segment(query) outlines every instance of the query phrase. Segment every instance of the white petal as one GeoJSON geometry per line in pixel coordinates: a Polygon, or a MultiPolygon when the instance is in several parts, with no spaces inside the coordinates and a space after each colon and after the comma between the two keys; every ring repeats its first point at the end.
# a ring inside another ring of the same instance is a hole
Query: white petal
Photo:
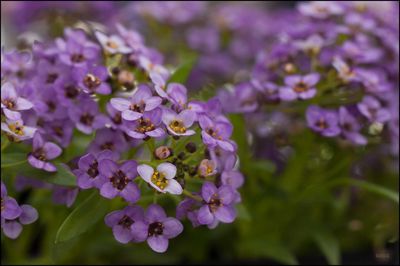
{"type": "Polygon", "coordinates": [[[159,165],[158,164],[157,171],[164,174],[166,178],[167,179],[171,179],[175,177],[177,171],[176,166],[170,163],[163,163],[159,165]]]}
{"type": "Polygon", "coordinates": [[[137,167],[137,170],[139,174],[142,178],[144,180],[149,183],[151,183],[151,178],[154,172],[154,170],[151,166],[143,164],[137,167]]]}
{"type": "Polygon", "coordinates": [[[182,194],[183,190],[180,184],[174,179],[170,179],[166,188],[165,187],[165,191],[170,193],[173,194],[178,195],[182,194]]]}

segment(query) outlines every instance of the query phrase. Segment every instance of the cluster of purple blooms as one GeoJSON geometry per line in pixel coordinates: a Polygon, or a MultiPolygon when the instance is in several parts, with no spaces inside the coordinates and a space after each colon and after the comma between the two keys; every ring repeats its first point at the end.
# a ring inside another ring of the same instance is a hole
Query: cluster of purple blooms
{"type": "Polygon", "coordinates": [[[299,3],[297,11],[282,17],[287,23],[283,23],[275,41],[265,45],[266,49],[258,54],[251,78],[247,81],[238,83],[234,88],[222,90],[218,95],[226,112],[250,113],[251,115],[268,110],[301,110],[305,106],[305,117],[309,128],[325,137],[340,137],[355,145],[368,145],[368,138],[376,135],[389,136],[393,153],[398,155],[399,121],[398,113],[399,55],[398,3],[391,2],[373,3],[320,2],[299,3]]]}
{"type": "MultiPolygon", "coordinates": [[[[155,252],[166,252],[169,240],[183,232],[183,225],[178,219],[188,217],[194,226],[203,225],[213,228],[220,222],[231,223],[236,219],[235,205],[241,201],[238,190],[244,182],[244,177],[237,169],[237,145],[230,139],[233,129],[232,125],[222,113],[222,105],[216,97],[206,102],[188,98],[186,87],[179,83],[169,82],[170,71],[162,65],[162,56],[156,51],[146,46],[141,35],[118,24],[115,33],[109,34],[98,31],[91,35],[82,30],[69,28],[65,29],[64,36],[48,42],[33,44],[32,51],[2,51],[2,69],[1,104],[2,116],[1,129],[11,142],[22,142],[32,147],[26,158],[32,167],[48,172],[58,171],[56,162],[66,163],[76,177],[77,187],[67,188],[61,194],[68,205],[72,204],[79,189],[98,189],[101,196],[110,199],[117,197],[123,198],[129,205],[124,209],[110,213],[105,219],[106,224],[111,227],[116,240],[122,243],[146,241],[155,252]],[[150,205],[145,211],[137,205],[143,194],[164,194],[181,195],[183,200],[176,209],[176,218],[167,216],[163,208],[156,204],[150,205]],[[64,151],[74,144],[76,134],[95,137],[88,145],[85,153],[70,161],[65,161],[64,151]],[[190,191],[185,188],[192,182],[199,191],[190,191]]],[[[15,201],[8,197],[2,184],[2,229],[6,232],[15,219],[24,224],[33,221],[31,207],[22,206],[21,211],[15,201]],[[6,219],[3,224],[3,210],[6,219]]],[[[16,238],[16,232],[5,234],[16,238]]]]}

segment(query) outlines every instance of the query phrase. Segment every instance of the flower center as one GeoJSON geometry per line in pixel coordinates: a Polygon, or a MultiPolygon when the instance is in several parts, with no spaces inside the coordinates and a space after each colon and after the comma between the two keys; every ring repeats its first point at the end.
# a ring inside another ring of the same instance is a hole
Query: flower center
{"type": "Polygon", "coordinates": [[[148,234],[149,238],[151,236],[158,235],[162,235],[164,227],[162,223],[158,222],[153,222],[155,223],[150,224],[148,230],[148,234]]]}
{"type": "Polygon", "coordinates": [[[2,101],[3,105],[4,105],[9,109],[14,109],[16,105],[14,101],[11,99],[5,99],[2,101]]]}
{"type": "Polygon", "coordinates": [[[88,113],[84,113],[80,118],[80,122],[85,125],[90,125],[88,126],[92,125],[92,124],[94,120],[94,116],[88,113]]]}
{"type": "Polygon", "coordinates": [[[49,73],[47,77],[46,83],[51,84],[55,82],[58,77],[58,74],[56,73],[49,73]]]}
{"type": "Polygon", "coordinates": [[[120,225],[124,227],[124,228],[128,228],[135,222],[129,217],[130,216],[124,215],[120,221],[119,220],[118,225],[120,225]]]}
{"type": "Polygon", "coordinates": [[[56,108],[56,104],[52,101],[51,100],[46,102],[48,108],[50,112],[54,112],[56,108]]]}
{"type": "Polygon", "coordinates": [[[87,74],[84,79],[83,82],[84,85],[90,90],[95,90],[101,84],[101,80],[97,77],[92,74],[87,74]]]}
{"type": "Polygon", "coordinates": [[[103,150],[107,150],[106,149],[110,150],[114,150],[114,143],[111,141],[109,141],[104,143],[99,147],[103,150]]]}
{"type": "Polygon", "coordinates": [[[65,87],[65,95],[67,98],[71,98],[72,99],[76,97],[79,93],[79,91],[75,86],[71,85],[65,87]]]}
{"type": "Polygon", "coordinates": [[[76,63],[80,63],[84,61],[85,59],[84,55],[80,54],[72,54],[70,59],[71,59],[72,62],[76,63]]]}
{"type": "Polygon", "coordinates": [[[89,170],[88,168],[87,173],[90,177],[94,178],[99,175],[98,166],[98,162],[96,159],[91,165],[90,163],[89,170]]]}
{"type": "Polygon", "coordinates": [[[304,82],[300,82],[296,84],[294,88],[294,91],[297,93],[301,93],[306,91],[310,88],[308,88],[307,84],[304,83],[304,82]]]}
{"type": "Polygon", "coordinates": [[[31,154],[34,156],[34,157],[41,161],[47,161],[46,154],[44,150],[42,149],[44,148],[40,148],[36,150],[31,154]]]}
{"type": "Polygon", "coordinates": [[[110,41],[107,41],[106,45],[109,47],[113,49],[117,49],[119,47],[117,43],[113,41],[109,40],[110,41]]]}
{"type": "Polygon", "coordinates": [[[211,211],[212,212],[214,213],[218,208],[222,206],[222,203],[220,199],[219,199],[217,194],[214,194],[212,197],[212,198],[208,204],[211,211]]]}
{"type": "Polygon", "coordinates": [[[211,136],[216,139],[222,140],[222,137],[218,135],[218,131],[213,129],[214,128],[207,128],[206,130],[206,134],[207,133],[211,136]]]}
{"type": "Polygon", "coordinates": [[[8,126],[11,131],[17,135],[21,135],[20,136],[24,135],[23,128],[24,130],[24,126],[22,124],[21,126],[19,122],[14,123],[8,125],[8,126]]]}
{"type": "Polygon", "coordinates": [[[5,208],[4,200],[5,199],[1,198],[1,210],[2,212],[5,208]]]}
{"type": "Polygon", "coordinates": [[[186,128],[183,123],[183,121],[179,120],[173,120],[170,124],[169,126],[174,132],[179,133],[185,133],[187,129],[186,128]]]}
{"type": "Polygon", "coordinates": [[[139,121],[138,125],[135,131],[142,133],[148,132],[153,130],[155,129],[155,125],[149,120],[151,119],[145,118],[140,118],[139,121]]]}
{"type": "Polygon", "coordinates": [[[54,126],[53,129],[54,133],[59,137],[63,137],[64,135],[64,134],[63,130],[61,126],[54,126]]]}
{"type": "Polygon", "coordinates": [[[327,129],[328,127],[328,123],[327,125],[326,121],[322,118],[318,120],[315,125],[322,130],[327,129]]]}
{"type": "Polygon", "coordinates": [[[136,104],[132,104],[129,109],[136,112],[143,113],[145,108],[145,103],[142,101],[140,101],[140,102],[136,104]]]}
{"type": "Polygon", "coordinates": [[[126,176],[125,173],[120,170],[116,171],[114,174],[110,179],[114,187],[120,191],[124,189],[129,182],[129,180],[126,176]]]}
{"type": "Polygon", "coordinates": [[[116,124],[121,124],[122,122],[122,120],[121,113],[117,113],[113,118],[112,116],[112,121],[116,124]]]}
{"type": "Polygon", "coordinates": [[[157,171],[155,171],[152,176],[151,178],[151,182],[155,185],[162,190],[166,189],[165,188],[168,184],[168,179],[166,179],[164,174],[157,171]]]}

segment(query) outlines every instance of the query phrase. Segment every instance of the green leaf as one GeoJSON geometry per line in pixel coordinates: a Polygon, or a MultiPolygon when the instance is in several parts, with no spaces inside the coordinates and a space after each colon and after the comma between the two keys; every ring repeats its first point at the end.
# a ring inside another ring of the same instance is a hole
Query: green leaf
{"type": "Polygon", "coordinates": [[[95,190],[90,196],[73,210],[70,214],[64,221],[58,230],[56,235],[55,244],[62,242],[67,241],[84,233],[88,230],[105,215],[108,210],[108,205],[109,201],[104,198],[99,196],[95,190]]]}
{"type": "Polygon", "coordinates": [[[195,63],[196,63],[196,59],[197,58],[193,57],[180,66],[178,69],[176,69],[174,73],[173,73],[168,81],[168,83],[172,83],[172,82],[184,84],[187,80],[195,63]]]}
{"type": "Polygon", "coordinates": [[[27,154],[25,153],[4,153],[6,154],[2,154],[1,163],[1,168],[4,168],[16,166],[23,164],[27,162],[27,154]]]}
{"type": "Polygon", "coordinates": [[[317,231],[314,235],[314,240],[325,256],[327,260],[330,265],[339,265],[340,263],[340,247],[337,239],[331,234],[327,232],[317,231]]]}
{"type": "Polygon", "coordinates": [[[239,215],[237,215],[239,219],[241,219],[245,221],[251,221],[252,219],[252,218],[248,210],[243,203],[241,203],[236,206],[238,214],[239,215]]]}
{"type": "Polygon", "coordinates": [[[365,181],[352,179],[351,179],[347,179],[349,180],[344,180],[343,179],[344,183],[348,183],[350,185],[354,185],[364,189],[368,191],[388,198],[399,204],[399,193],[397,192],[381,186],[365,181]]]}

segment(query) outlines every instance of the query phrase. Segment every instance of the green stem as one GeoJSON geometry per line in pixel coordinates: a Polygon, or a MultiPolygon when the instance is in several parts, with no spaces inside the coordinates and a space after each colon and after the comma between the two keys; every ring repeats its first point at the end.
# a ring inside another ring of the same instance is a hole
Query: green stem
{"type": "Polygon", "coordinates": [[[194,195],[189,191],[185,190],[183,190],[183,194],[188,197],[200,202],[202,201],[201,197],[194,195]]]}
{"type": "Polygon", "coordinates": [[[3,151],[10,143],[8,139],[6,137],[4,141],[4,142],[1,146],[1,151],[3,151]]]}

